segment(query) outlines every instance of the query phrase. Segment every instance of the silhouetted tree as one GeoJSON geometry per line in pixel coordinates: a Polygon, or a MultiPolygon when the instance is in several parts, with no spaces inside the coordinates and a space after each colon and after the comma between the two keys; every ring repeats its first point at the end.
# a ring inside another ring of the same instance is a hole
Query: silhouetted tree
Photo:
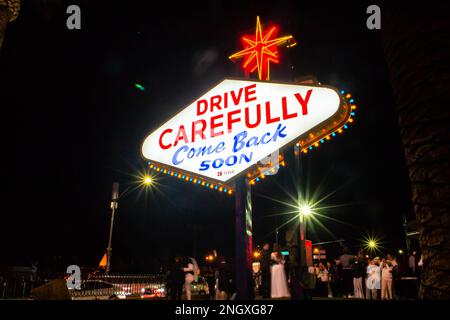
{"type": "Polygon", "coordinates": [[[423,256],[423,268],[419,297],[423,299],[450,299],[450,171],[449,150],[450,136],[449,132],[450,118],[450,22],[449,11],[444,1],[435,3],[431,1],[423,2],[424,7],[420,8],[412,1],[387,1],[381,6],[381,29],[385,54],[397,107],[399,126],[411,183],[412,199],[420,234],[420,243],[423,256]]]}

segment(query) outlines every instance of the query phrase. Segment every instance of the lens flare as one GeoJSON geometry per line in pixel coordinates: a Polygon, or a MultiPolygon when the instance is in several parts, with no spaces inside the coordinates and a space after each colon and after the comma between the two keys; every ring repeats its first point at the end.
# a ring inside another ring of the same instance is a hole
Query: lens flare
{"type": "Polygon", "coordinates": [[[288,228],[297,228],[302,222],[305,230],[305,239],[313,239],[317,241],[334,240],[341,239],[344,234],[334,234],[337,232],[345,233],[347,229],[356,229],[359,227],[341,220],[334,216],[342,211],[337,208],[350,206],[352,203],[342,204],[331,204],[334,195],[354,181],[352,180],[344,181],[337,189],[327,190],[329,184],[327,180],[329,173],[325,172],[322,179],[319,183],[315,182],[315,187],[310,186],[311,182],[310,176],[307,172],[304,177],[302,172],[298,172],[298,169],[290,168],[292,181],[290,182],[281,184],[275,181],[274,182],[283,193],[283,198],[276,198],[271,194],[263,193],[263,190],[252,192],[254,196],[264,198],[270,200],[276,204],[281,205],[281,208],[264,216],[264,219],[277,219],[276,225],[274,225],[273,230],[263,236],[264,239],[272,237],[276,234],[276,230],[288,226],[288,228]],[[335,227],[336,222],[346,227],[342,229],[335,227]],[[329,222],[333,224],[333,231],[325,225],[329,222]]]}
{"type": "Polygon", "coordinates": [[[153,181],[152,177],[148,175],[146,175],[143,180],[144,185],[148,186],[152,185],[153,181]]]}
{"type": "Polygon", "coordinates": [[[380,249],[383,248],[382,243],[382,237],[376,236],[372,234],[371,235],[367,235],[363,237],[362,242],[362,248],[372,254],[375,253],[380,252],[380,249]]]}

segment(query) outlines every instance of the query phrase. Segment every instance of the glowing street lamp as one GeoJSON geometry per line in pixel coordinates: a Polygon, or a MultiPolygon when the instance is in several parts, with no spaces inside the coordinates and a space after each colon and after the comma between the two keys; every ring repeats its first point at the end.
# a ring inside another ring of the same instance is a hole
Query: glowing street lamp
{"type": "MultiPolygon", "coordinates": [[[[111,215],[109,235],[108,242],[107,252],[107,256],[106,273],[108,274],[110,270],[111,261],[112,243],[113,228],[114,220],[115,213],[118,208],[118,200],[121,198],[130,190],[131,186],[128,186],[119,196],[119,183],[115,182],[114,181],[113,186],[111,202],[110,206],[112,211],[111,215]]],[[[144,175],[141,179],[141,185],[148,187],[152,186],[153,182],[153,178],[149,175],[144,175]]]]}
{"type": "Polygon", "coordinates": [[[147,175],[145,176],[144,176],[143,180],[143,184],[146,186],[151,186],[153,183],[153,178],[151,176],[147,175]]]}
{"type": "Polygon", "coordinates": [[[372,235],[373,236],[368,236],[363,239],[363,248],[367,250],[371,253],[378,252],[381,246],[381,241],[380,243],[381,238],[377,237],[372,235]]]}
{"type": "Polygon", "coordinates": [[[306,204],[304,204],[299,206],[299,214],[300,232],[300,240],[305,240],[305,235],[304,237],[305,232],[304,225],[304,221],[305,217],[312,215],[312,210],[310,206],[306,204]]]}
{"type": "Polygon", "coordinates": [[[300,207],[299,212],[300,216],[304,216],[303,217],[311,215],[312,213],[311,207],[308,205],[304,205],[300,207]]]}

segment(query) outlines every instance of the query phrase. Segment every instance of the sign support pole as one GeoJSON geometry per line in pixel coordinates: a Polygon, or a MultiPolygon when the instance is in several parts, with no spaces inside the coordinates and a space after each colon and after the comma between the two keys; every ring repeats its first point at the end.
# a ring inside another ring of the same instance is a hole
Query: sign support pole
{"type": "Polygon", "coordinates": [[[245,175],[236,180],[235,203],[235,246],[236,252],[235,267],[236,299],[241,300],[249,300],[253,298],[252,256],[252,210],[251,185],[245,175]]]}
{"type": "MultiPolygon", "coordinates": [[[[299,227],[295,233],[298,240],[297,255],[298,259],[297,264],[297,270],[294,272],[296,281],[294,281],[295,289],[296,294],[292,296],[294,300],[304,299],[304,294],[302,289],[300,289],[300,282],[303,282],[303,268],[305,265],[305,248],[303,224],[303,217],[299,216],[299,227]]],[[[295,162],[295,170],[298,183],[300,183],[301,179],[300,154],[300,148],[297,143],[294,148],[295,162]]]]}

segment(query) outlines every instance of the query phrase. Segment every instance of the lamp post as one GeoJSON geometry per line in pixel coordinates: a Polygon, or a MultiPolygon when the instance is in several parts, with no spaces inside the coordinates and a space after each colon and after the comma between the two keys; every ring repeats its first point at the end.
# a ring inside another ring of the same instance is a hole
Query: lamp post
{"type": "Polygon", "coordinates": [[[111,210],[112,210],[111,215],[110,227],[109,234],[107,252],[107,257],[106,274],[108,274],[110,270],[111,259],[111,255],[112,247],[111,248],[112,241],[112,237],[114,220],[115,212],[118,207],[119,191],[119,185],[118,181],[113,183],[112,192],[112,198],[110,206],[111,210]]]}
{"type": "MultiPolygon", "coordinates": [[[[119,195],[119,183],[114,181],[112,189],[112,196],[110,205],[111,211],[111,216],[109,234],[107,252],[107,263],[105,271],[108,275],[110,270],[111,264],[112,242],[113,229],[115,213],[118,207],[118,200],[129,190],[131,186],[130,186],[123,191],[121,195],[119,195]]],[[[142,180],[142,184],[146,186],[151,186],[153,182],[153,178],[149,175],[145,175],[142,180]]]]}

